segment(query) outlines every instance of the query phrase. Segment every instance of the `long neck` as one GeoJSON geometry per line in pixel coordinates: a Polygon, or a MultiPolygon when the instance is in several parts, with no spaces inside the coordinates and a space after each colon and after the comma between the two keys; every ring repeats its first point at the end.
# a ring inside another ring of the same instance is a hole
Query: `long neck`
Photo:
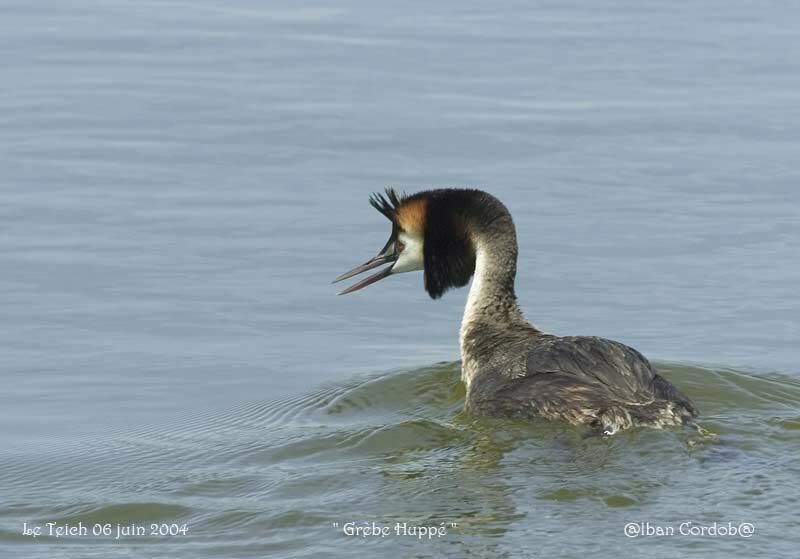
{"type": "Polygon", "coordinates": [[[526,321],[518,306],[514,288],[516,273],[518,248],[514,226],[510,216],[507,212],[485,226],[473,229],[472,238],[476,254],[475,269],[462,321],[460,336],[462,358],[465,362],[473,353],[485,352],[490,349],[482,346],[498,343],[504,338],[499,332],[525,330],[535,330],[531,324],[526,321]]]}

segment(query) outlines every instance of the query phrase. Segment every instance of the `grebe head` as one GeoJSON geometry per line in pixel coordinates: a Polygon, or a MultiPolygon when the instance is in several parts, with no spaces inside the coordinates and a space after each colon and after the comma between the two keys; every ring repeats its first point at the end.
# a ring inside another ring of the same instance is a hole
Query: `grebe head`
{"type": "Polygon", "coordinates": [[[386,189],[386,194],[373,194],[369,202],[392,223],[390,239],[377,255],[365,263],[339,276],[334,283],[351,277],[385,264],[391,265],[342,291],[340,295],[354,292],[393,274],[424,269],[424,287],[433,299],[440,297],[448,288],[466,286],[475,269],[475,248],[473,236],[476,215],[480,215],[484,198],[495,199],[487,194],[476,190],[446,189],[423,191],[410,196],[400,195],[393,189],[386,189]]]}

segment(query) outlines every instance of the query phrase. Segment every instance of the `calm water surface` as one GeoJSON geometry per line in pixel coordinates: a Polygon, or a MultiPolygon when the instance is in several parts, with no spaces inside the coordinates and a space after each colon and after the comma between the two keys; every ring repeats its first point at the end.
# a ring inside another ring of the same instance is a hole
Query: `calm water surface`
{"type": "Polygon", "coordinates": [[[800,262],[800,6],[785,2],[624,2],[340,3],[6,0],[0,7],[0,380],[0,555],[19,557],[386,557],[649,556],[796,556],[800,462],[800,262]],[[410,191],[426,186],[473,186],[488,189],[506,202],[516,219],[521,246],[518,293],[528,316],[545,331],[608,336],[639,348],[698,402],[711,437],[675,430],[633,432],[598,441],[565,426],[479,421],[462,415],[457,336],[464,291],[430,302],[417,275],[398,276],[347,298],[336,298],[332,278],[378,251],[389,232],[386,221],[366,203],[368,194],[389,184],[410,191]],[[35,538],[22,535],[23,523],[186,524],[189,533],[177,536],[35,538]],[[687,521],[700,525],[752,522],[753,537],[624,537],[626,522],[676,527],[687,521]],[[411,537],[359,538],[341,534],[348,521],[449,526],[447,535],[428,542],[411,537]]]}

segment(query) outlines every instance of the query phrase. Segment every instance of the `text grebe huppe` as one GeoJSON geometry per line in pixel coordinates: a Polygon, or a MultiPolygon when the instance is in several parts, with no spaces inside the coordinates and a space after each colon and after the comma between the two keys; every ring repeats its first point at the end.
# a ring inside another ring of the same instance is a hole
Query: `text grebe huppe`
{"type": "Polygon", "coordinates": [[[519,309],[514,289],[518,249],[514,224],[506,206],[489,194],[478,190],[444,189],[425,191],[409,196],[398,196],[394,190],[386,189],[386,196],[375,194],[369,202],[392,222],[392,234],[383,249],[371,260],[334,280],[340,281],[389,262],[390,266],[339,293],[348,294],[395,273],[424,270],[424,287],[432,298],[439,298],[448,288],[465,286],[474,274],[460,329],[462,376],[467,388],[465,409],[478,415],[559,419],[578,425],[587,425],[607,435],[634,426],[659,427],[689,423],[698,412],[690,400],[658,373],[641,353],[623,344],[598,337],[578,336],[559,337],[540,331],[525,319],[519,309]]]}

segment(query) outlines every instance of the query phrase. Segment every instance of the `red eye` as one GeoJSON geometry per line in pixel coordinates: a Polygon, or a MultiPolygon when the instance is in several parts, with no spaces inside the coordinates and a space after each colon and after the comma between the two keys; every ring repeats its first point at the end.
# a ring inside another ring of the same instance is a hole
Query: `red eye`
{"type": "Polygon", "coordinates": [[[405,247],[405,245],[403,242],[399,241],[397,241],[395,247],[396,254],[397,253],[399,253],[403,251],[405,247]]]}

